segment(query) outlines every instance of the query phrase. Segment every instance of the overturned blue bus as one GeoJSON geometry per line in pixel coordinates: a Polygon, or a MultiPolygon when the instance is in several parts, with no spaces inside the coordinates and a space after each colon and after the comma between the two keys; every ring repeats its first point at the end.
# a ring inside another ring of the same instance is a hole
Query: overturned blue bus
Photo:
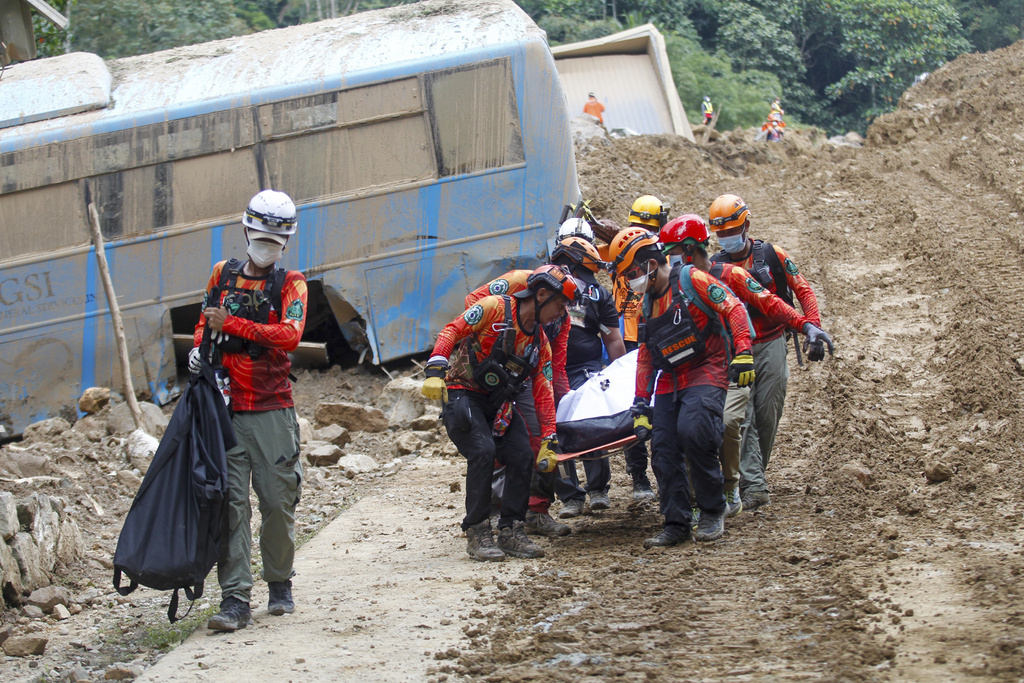
{"type": "Polygon", "coordinates": [[[90,239],[87,205],[97,206],[115,290],[123,313],[136,389],[162,404],[177,392],[173,335],[190,334],[212,264],[232,256],[245,258],[240,216],[250,196],[267,187],[288,192],[299,206],[299,228],[282,265],[303,271],[311,283],[307,339],[337,344],[379,363],[429,349],[435,332],[458,313],[466,291],[512,266],[530,267],[543,259],[561,207],[579,196],[565,100],[543,32],[510,0],[429,1],[104,63],[82,52],[13,66],[0,83],[0,425],[15,433],[36,419],[74,411],[78,396],[90,385],[121,387],[113,333],[90,239]]]}

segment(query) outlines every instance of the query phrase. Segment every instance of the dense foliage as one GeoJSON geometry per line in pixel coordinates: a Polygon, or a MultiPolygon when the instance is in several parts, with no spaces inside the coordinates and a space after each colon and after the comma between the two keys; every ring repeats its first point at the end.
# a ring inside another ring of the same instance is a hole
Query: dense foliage
{"type": "MultiPolygon", "coordinates": [[[[664,33],[676,84],[685,107],[696,122],[701,96],[711,95],[720,113],[719,128],[756,125],[764,119],[770,99],[780,95],[789,118],[837,132],[866,128],[871,118],[894,107],[899,95],[920,75],[963,53],[1001,48],[1024,37],[1024,0],[516,0],[547,33],[552,44],[591,39],[651,21],[664,33]]],[[[407,0],[49,0],[72,20],[67,35],[35,16],[40,55],[44,56],[86,49],[107,57],[118,57],[400,4],[407,0]]]]}

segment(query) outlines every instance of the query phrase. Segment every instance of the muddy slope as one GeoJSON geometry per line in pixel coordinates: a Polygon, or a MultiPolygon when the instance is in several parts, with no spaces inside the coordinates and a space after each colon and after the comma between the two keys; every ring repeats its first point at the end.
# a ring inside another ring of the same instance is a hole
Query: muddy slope
{"type": "Polygon", "coordinates": [[[787,411],[769,474],[774,503],[729,523],[725,539],[713,544],[647,551],[639,543],[659,527],[653,509],[629,507],[620,460],[614,510],[583,521],[528,583],[508,591],[487,635],[450,671],[488,680],[821,680],[870,681],[1019,680],[1024,670],[1024,641],[1021,435],[1024,431],[1021,398],[1024,380],[1022,237],[1024,134],[1024,42],[995,53],[962,57],[907,93],[898,111],[873,124],[865,148],[819,146],[813,136],[792,134],[782,145],[755,144],[734,133],[704,150],[672,137],[592,142],[579,151],[581,183],[601,215],[623,222],[633,197],[649,192],[668,199],[675,215],[692,210],[705,215],[713,198],[726,191],[742,195],[753,210],[752,232],[787,248],[819,294],[824,325],[838,342],[836,358],[803,370],[793,360],[787,411]],[[946,482],[930,483],[926,476],[942,464],[953,474],[946,482]]]}

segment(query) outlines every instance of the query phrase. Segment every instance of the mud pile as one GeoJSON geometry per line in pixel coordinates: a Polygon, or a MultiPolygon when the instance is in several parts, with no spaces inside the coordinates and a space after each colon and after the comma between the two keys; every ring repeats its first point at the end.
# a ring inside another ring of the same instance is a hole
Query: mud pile
{"type": "Polygon", "coordinates": [[[897,111],[874,122],[864,148],[830,146],[814,131],[788,131],[784,143],[754,143],[752,131],[734,131],[703,148],[671,136],[587,141],[577,147],[581,187],[600,217],[625,223],[630,203],[638,194],[655,194],[672,206],[672,216],[692,211],[704,215],[716,195],[739,193],[752,209],[751,234],[785,247],[818,293],[824,326],[836,340],[836,357],[799,369],[790,353],[789,399],[769,473],[773,505],[731,520],[722,542],[645,552],[640,541],[659,527],[656,511],[629,504],[627,478],[616,478],[612,512],[593,515],[555,546],[559,559],[539,568],[534,579],[511,590],[475,652],[447,670],[490,680],[805,680],[1017,680],[1024,665],[1022,486],[1024,326],[1020,159],[1024,159],[1024,42],[997,52],[963,57],[935,72],[904,96],[897,111]]]}

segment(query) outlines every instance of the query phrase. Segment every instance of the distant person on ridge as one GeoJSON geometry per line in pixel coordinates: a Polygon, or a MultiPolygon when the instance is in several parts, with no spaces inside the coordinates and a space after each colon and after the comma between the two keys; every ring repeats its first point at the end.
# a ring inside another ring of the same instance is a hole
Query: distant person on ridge
{"type": "Polygon", "coordinates": [[[704,96],[701,106],[704,121],[704,125],[710,125],[712,119],[714,115],[714,108],[709,96],[704,96]]]}
{"type": "Polygon", "coordinates": [[[588,99],[583,108],[585,114],[588,114],[597,118],[600,123],[604,124],[602,113],[605,109],[605,107],[597,98],[595,94],[592,92],[588,94],[588,99]]]}

